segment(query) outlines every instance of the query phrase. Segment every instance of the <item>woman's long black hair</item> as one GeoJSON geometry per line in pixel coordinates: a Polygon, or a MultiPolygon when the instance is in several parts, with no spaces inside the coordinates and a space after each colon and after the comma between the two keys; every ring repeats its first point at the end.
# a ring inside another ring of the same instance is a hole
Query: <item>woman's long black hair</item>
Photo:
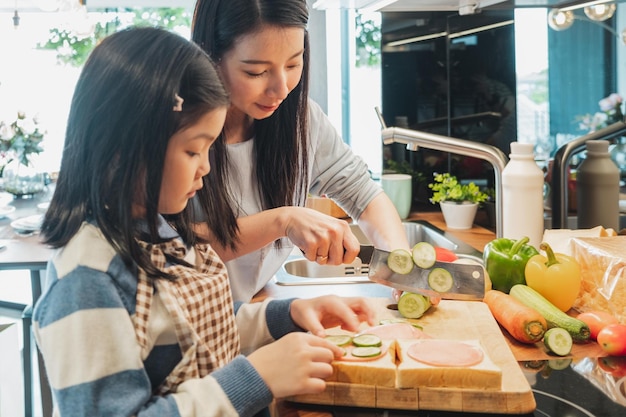
{"type": "MultiPolygon", "coordinates": [[[[271,117],[254,121],[255,140],[254,147],[256,175],[264,210],[294,204],[305,199],[308,188],[308,123],[309,41],[307,29],[308,11],[305,0],[197,0],[192,26],[192,40],[198,44],[217,62],[229,51],[242,36],[253,33],[265,25],[304,28],[305,36],[302,79],[271,117]]],[[[223,189],[227,179],[227,161],[223,133],[212,150],[215,167],[205,179],[212,191],[223,189]]],[[[209,196],[212,201],[229,199],[221,202],[236,209],[237,203],[233,198],[223,194],[209,196]]],[[[219,237],[223,228],[218,219],[210,218],[208,222],[212,231],[219,237]]]]}
{"type": "MultiPolygon", "coordinates": [[[[166,151],[169,140],[178,131],[193,124],[209,111],[228,106],[228,97],[211,60],[197,45],[163,29],[145,27],[127,29],[107,37],[93,50],[82,71],[76,86],[70,109],[58,182],[42,227],[45,242],[55,248],[65,246],[85,221],[94,221],[127,264],[135,263],[152,276],[162,276],[135,240],[139,235],[132,215],[133,203],[144,202],[150,241],[158,241],[158,204],[166,151]],[[173,111],[176,94],[184,99],[182,111],[173,111]]],[[[191,227],[195,217],[189,204],[184,211],[170,219],[186,243],[194,243],[197,239],[191,227]]],[[[204,213],[209,217],[216,217],[224,226],[223,243],[232,243],[236,234],[236,219],[232,209],[204,213]]],[[[200,190],[199,194],[206,194],[207,190],[200,190]]]]}

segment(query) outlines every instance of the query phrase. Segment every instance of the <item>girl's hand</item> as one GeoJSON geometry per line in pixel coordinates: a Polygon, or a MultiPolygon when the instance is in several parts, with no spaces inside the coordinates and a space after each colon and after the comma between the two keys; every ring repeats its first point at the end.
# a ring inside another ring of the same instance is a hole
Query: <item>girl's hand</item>
{"type": "Polygon", "coordinates": [[[299,247],[308,260],[322,264],[338,265],[353,262],[360,250],[360,245],[346,221],[329,216],[312,209],[300,207],[289,207],[284,211],[288,214],[285,224],[285,235],[292,241],[295,246],[299,247]]]}
{"type": "Polygon", "coordinates": [[[326,328],[340,326],[345,329],[353,332],[358,330],[361,322],[366,322],[374,326],[376,317],[374,310],[368,303],[366,299],[358,297],[350,298],[329,295],[310,299],[297,299],[292,302],[291,307],[291,317],[297,325],[317,336],[324,337],[326,328]]]}
{"type": "Polygon", "coordinates": [[[268,386],[275,398],[281,398],[287,396],[322,392],[326,386],[325,380],[331,376],[333,371],[330,362],[335,358],[341,357],[343,351],[338,347],[324,339],[307,333],[296,332],[288,334],[277,341],[263,347],[257,350],[248,356],[249,361],[268,386]]]}

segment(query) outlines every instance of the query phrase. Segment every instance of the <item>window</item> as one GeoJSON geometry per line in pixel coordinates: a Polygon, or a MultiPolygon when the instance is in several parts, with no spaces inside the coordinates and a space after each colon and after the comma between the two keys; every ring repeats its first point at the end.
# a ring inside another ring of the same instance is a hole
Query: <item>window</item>
{"type": "Polygon", "coordinates": [[[33,164],[40,170],[47,172],[59,171],[67,118],[75,85],[81,70],[83,61],[98,39],[120,29],[139,22],[163,25],[179,32],[186,38],[190,37],[191,10],[181,9],[127,9],[122,8],[90,12],[87,16],[70,13],[29,11],[19,12],[20,18],[18,27],[13,26],[13,12],[0,12],[0,54],[3,63],[0,67],[0,120],[14,121],[18,111],[37,117],[46,134],[42,143],[44,150],[41,154],[32,156],[33,164]],[[42,48],[49,40],[63,45],[59,50],[42,48]],[[74,33],[68,35],[64,31],[83,31],[88,34],[84,38],[77,38],[74,33]],[[78,60],[67,58],[77,55],[84,57],[78,60]],[[51,37],[51,30],[57,34],[57,38],[51,37]],[[71,48],[68,41],[74,43],[71,48]]]}

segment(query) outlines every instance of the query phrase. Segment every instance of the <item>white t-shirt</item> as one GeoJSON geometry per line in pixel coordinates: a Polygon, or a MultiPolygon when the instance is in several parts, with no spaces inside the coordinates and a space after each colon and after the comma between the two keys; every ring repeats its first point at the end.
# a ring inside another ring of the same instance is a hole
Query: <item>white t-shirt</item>
{"type": "MultiPolygon", "coordinates": [[[[325,195],[333,199],[354,219],[358,219],[365,208],[382,190],[371,178],[366,164],[360,157],[356,156],[340,137],[317,103],[309,100],[309,193],[318,196],[325,195]]],[[[280,250],[272,243],[258,250],[225,263],[229,272],[234,299],[238,301],[248,301],[269,282],[295,248],[289,239],[283,238],[280,250]]],[[[262,211],[256,179],[253,151],[254,138],[245,142],[229,145],[227,149],[230,166],[228,177],[231,194],[239,208],[238,216],[250,215],[262,211]]],[[[293,203],[298,206],[305,206],[305,200],[293,203]]],[[[375,146],[383,146],[381,142],[375,146]]]]}

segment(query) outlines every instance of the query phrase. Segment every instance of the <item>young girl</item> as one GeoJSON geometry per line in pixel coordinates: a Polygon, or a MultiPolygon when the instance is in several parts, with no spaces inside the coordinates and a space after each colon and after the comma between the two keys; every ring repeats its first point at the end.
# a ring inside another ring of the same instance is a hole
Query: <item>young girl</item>
{"type": "MultiPolygon", "coordinates": [[[[47,243],[58,249],[47,270],[48,286],[34,309],[34,333],[43,354],[57,412],[59,416],[251,416],[263,410],[273,398],[321,391],[332,372],[331,360],[342,353],[322,337],[325,327],[339,325],[355,331],[362,321],[373,321],[372,313],[363,299],[324,297],[306,300],[267,300],[260,304],[233,304],[226,268],[212,248],[196,238],[191,226],[195,216],[188,204],[189,198],[205,192],[202,180],[210,172],[209,151],[222,129],[229,99],[209,58],[197,46],[174,34],[156,28],[133,28],[111,35],[94,49],[81,74],[72,100],[59,179],[42,230],[47,243]]],[[[234,226],[234,214],[227,212],[204,213],[234,226]]]]}
{"type": "MultiPolygon", "coordinates": [[[[307,31],[308,13],[306,0],[197,0],[192,27],[192,37],[215,61],[232,101],[223,132],[215,146],[216,169],[208,179],[217,184],[226,183],[230,193],[212,197],[210,202],[224,200],[234,208],[238,216],[239,240],[236,248],[214,245],[223,260],[227,260],[235,299],[247,301],[268,282],[290,254],[296,244],[310,261],[332,264],[351,262],[357,254],[359,247],[346,222],[334,219],[303,207],[308,193],[332,197],[355,220],[376,247],[391,250],[408,246],[406,235],[399,216],[391,201],[371,179],[366,165],[341,139],[320,107],[308,98],[310,48],[307,31]]],[[[216,218],[208,218],[208,230],[218,238],[224,233],[224,226],[216,218]]]]}

